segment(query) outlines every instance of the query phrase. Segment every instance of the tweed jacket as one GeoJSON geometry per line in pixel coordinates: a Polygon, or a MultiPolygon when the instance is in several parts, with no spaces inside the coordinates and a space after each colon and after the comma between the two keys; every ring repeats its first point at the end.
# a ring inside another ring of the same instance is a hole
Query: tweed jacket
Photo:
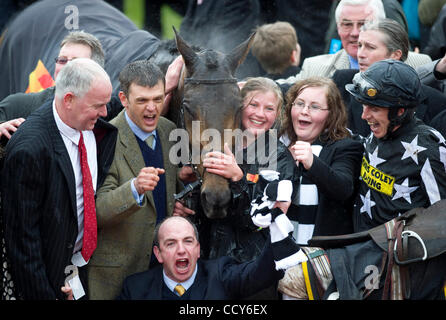
{"type": "MultiPolygon", "coordinates": [[[[286,79],[275,80],[280,84],[287,84],[291,85],[300,80],[314,76],[331,77],[337,70],[344,69],[350,69],[350,64],[348,55],[343,48],[334,54],[327,54],[306,58],[303,62],[301,71],[296,76],[292,76],[286,79]]],[[[431,59],[428,55],[411,52],[408,53],[408,58],[405,62],[414,68],[422,65],[431,62],[431,59]]]]}
{"type": "MultiPolygon", "coordinates": [[[[125,118],[124,110],[110,122],[118,128],[118,135],[114,159],[104,183],[97,193],[98,246],[89,264],[89,279],[90,299],[114,299],[121,289],[124,278],[134,273],[148,270],[152,251],[153,234],[156,222],[156,209],[151,190],[146,192],[141,207],[134,199],[131,189],[131,180],[136,177],[145,164],[139,145],[125,118]]],[[[166,183],[166,216],[171,215],[173,211],[173,194],[177,192],[177,166],[169,162],[169,151],[175,142],[169,141],[169,133],[176,127],[172,122],[160,116],[157,128],[157,133],[161,141],[166,183]]]]}

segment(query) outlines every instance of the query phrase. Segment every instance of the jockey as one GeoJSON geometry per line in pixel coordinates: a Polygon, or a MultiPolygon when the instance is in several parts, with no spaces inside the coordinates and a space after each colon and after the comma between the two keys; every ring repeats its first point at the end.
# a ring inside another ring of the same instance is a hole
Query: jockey
{"type": "Polygon", "coordinates": [[[352,84],[346,84],[346,90],[358,101],[363,104],[362,120],[366,120],[372,132],[364,141],[365,150],[361,165],[360,188],[355,204],[353,220],[355,232],[366,230],[384,223],[413,208],[429,206],[446,197],[446,147],[445,140],[439,132],[417,120],[415,111],[418,104],[424,99],[419,78],[414,69],[403,62],[389,59],[375,63],[364,72],[356,74],[352,84]]]}

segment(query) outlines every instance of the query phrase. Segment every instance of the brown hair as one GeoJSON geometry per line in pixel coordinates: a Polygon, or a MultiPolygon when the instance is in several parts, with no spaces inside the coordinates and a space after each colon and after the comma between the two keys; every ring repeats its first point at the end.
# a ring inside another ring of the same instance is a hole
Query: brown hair
{"type": "Polygon", "coordinates": [[[279,21],[271,24],[267,24],[257,27],[256,32],[251,49],[253,55],[259,62],[264,70],[272,74],[280,74],[291,65],[291,55],[297,44],[297,37],[295,29],[290,23],[279,21]]]}
{"type": "Polygon", "coordinates": [[[287,133],[291,144],[294,144],[298,139],[293,127],[293,122],[291,116],[291,112],[292,104],[304,89],[311,87],[324,87],[326,90],[326,97],[329,113],[325,123],[325,127],[320,135],[320,139],[324,141],[333,141],[340,140],[351,135],[347,129],[347,112],[340,93],[335,83],[331,79],[323,77],[312,77],[297,82],[289,89],[286,95],[286,102],[284,120],[283,126],[280,135],[287,133]]]}

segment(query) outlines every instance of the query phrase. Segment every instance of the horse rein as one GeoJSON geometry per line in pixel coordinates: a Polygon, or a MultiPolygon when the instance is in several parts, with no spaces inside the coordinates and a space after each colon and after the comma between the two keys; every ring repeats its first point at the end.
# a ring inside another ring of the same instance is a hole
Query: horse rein
{"type": "MultiPolygon", "coordinates": [[[[192,155],[193,154],[189,153],[189,161],[186,165],[191,165],[193,171],[197,177],[197,181],[194,182],[187,185],[184,190],[180,194],[176,195],[176,200],[182,199],[188,195],[192,192],[197,188],[200,188],[203,180],[201,175],[196,164],[192,164],[192,155]]],[[[184,78],[184,83],[187,83],[197,85],[203,84],[208,85],[220,84],[231,83],[236,83],[239,81],[235,78],[211,79],[202,79],[188,78],[184,78]]],[[[185,129],[184,114],[185,110],[184,105],[184,97],[180,109],[179,118],[180,116],[179,123],[182,129],[185,129]]]]}

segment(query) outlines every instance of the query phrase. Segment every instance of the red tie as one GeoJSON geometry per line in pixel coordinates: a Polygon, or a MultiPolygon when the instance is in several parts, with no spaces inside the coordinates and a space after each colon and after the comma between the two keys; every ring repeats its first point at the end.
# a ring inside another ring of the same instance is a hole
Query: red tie
{"type": "Polygon", "coordinates": [[[83,135],[81,131],[78,147],[80,158],[83,188],[84,208],[84,225],[83,244],[81,253],[85,261],[88,261],[96,248],[97,244],[97,226],[94,195],[94,192],[91,175],[87,159],[87,153],[83,139],[83,135]]]}

